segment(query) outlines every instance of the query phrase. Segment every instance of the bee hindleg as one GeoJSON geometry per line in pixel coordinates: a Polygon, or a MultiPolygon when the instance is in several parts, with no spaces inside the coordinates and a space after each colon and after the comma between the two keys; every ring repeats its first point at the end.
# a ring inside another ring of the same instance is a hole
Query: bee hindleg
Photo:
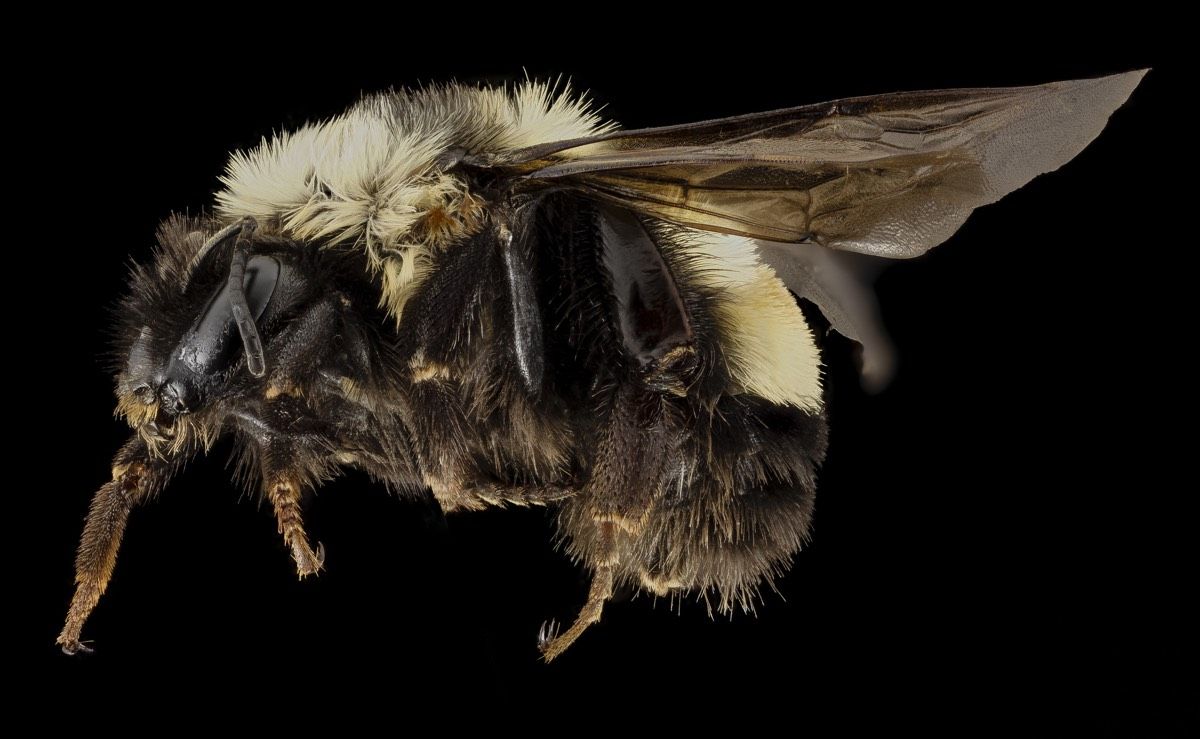
{"type": "Polygon", "coordinates": [[[560,519],[571,533],[573,551],[590,564],[594,572],[587,600],[571,627],[560,636],[544,632],[538,642],[543,658],[549,662],[567,649],[590,625],[599,621],[606,601],[612,597],[616,568],[621,564],[623,545],[643,528],[661,485],[673,449],[672,436],[661,413],[661,406],[656,394],[626,385],[618,391],[609,417],[599,437],[591,475],[576,504],[569,504],[560,519]]]}
{"type": "Polygon", "coordinates": [[[83,625],[105,591],[112,575],[121,541],[131,509],[150,498],[160,490],[178,467],[179,458],[165,460],[153,458],[141,437],[134,435],[114,457],[112,481],[102,486],[92,499],[76,559],[76,588],[63,629],[56,641],[66,655],[93,651],[80,640],[83,625]]]}
{"type": "Polygon", "coordinates": [[[597,568],[592,579],[587,599],[572,625],[562,634],[557,634],[557,627],[552,621],[548,627],[545,623],[539,636],[539,649],[545,662],[550,662],[564,651],[591,625],[599,621],[605,604],[612,596],[614,576],[613,565],[604,565],[597,568]]]}
{"type": "Polygon", "coordinates": [[[602,560],[610,557],[615,549],[615,537],[608,534],[603,525],[610,522],[625,533],[636,534],[643,526],[666,472],[666,465],[674,450],[673,436],[665,422],[660,393],[627,384],[617,392],[613,407],[599,437],[589,481],[584,490],[584,497],[596,525],[600,526],[599,541],[611,549],[601,552],[602,560]]]}

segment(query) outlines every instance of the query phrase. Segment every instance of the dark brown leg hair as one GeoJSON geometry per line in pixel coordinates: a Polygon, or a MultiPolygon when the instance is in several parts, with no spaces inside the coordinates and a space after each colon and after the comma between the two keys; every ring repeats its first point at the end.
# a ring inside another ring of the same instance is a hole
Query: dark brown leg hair
{"type": "Polygon", "coordinates": [[[483,509],[485,504],[498,505],[506,503],[519,506],[544,505],[564,500],[578,494],[576,488],[554,483],[537,483],[517,484],[490,479],[480,473],[469,448],[463,442],[465,434],[457,430],[469,427],[470,422],[455,399],[455,389],[434,380],[415,384],[411,390],[417,402],[404,405],[403,415],[414,440],[414,448],[420,462],[424,483],[430,487],[443,512],[483,509]],[[415,412],[416,406],[426,410],[415,412]]]}
{"type": "Polygon", "coordinates": [[[658,490],[671,450],[663,417],[663,400],[658,394],[630,386],[623,386],[618,390],[609,420],[599,437],[590,478],[584,491],[597,522],[610,522],[623,531],[635,533],[639,530],[658,490]]]}
{"type": "Polygon", "coordinates": [[[609,420],[599,438],[590,478],[582,492],[582,499],[596,528],[596,544],[587,559],[594,572],[587,600],[572,625],[560,635],[555,623],[544,624],[539,636],[539,648],[545,661],[549,662],[566,650],[590,625],[599,621],[605,604],[612,596],[616,568],[618,564],[618,538],[641,530],[659,489],[673,448],[662,415],[662,399],[656,394],[629,385],[618,390],[609,420]]]}
{"type": "Polygon", "coordinates": [[[166,460],[154,458],[141,438],[135,434],[114,457],[112,481],[102,486],[92,499],[76,559],[76,588],[63,629],[56,641],[66,654],[93,651],[79,639],[84,624],[106,589],[112,575],[121,541],[131,509],[156,495],[180,466],[182,456],[166,460]]]}

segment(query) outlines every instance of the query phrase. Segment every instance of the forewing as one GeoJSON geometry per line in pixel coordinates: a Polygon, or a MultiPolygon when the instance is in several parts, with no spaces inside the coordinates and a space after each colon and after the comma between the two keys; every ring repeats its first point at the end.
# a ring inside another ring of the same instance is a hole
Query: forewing
{"type": "Polygon", "coordinates": [[[915,257],[948,238],[976,207],[995,201],[1040,174],[1064,165],[1100,133],[1112,112],[1125,101],[1144,74],[1144,70],[1106,77],[1016,88],[968,89],[902,93],[865,97],[687,125],[622,132],[517,151],[502,167],[530,180],[569,186],[646,214],[691,227],[789,243],[805,242],[892,258],[915,257]]]}

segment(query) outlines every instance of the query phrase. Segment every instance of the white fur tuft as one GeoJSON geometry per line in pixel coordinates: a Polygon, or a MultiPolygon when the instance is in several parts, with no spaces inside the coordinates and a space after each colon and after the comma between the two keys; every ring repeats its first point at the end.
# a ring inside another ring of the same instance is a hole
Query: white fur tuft
{"type": "Polygon", "coordinates": [[[434,210],[455,218],[467,197],[459,180],[436,171],[436,163],[450,146],[466,146],[469,153],[498,153],[555,140],[587,136],[609,128],[590,110],[587,102],[543,83],[527,82],[512,89],[451,86],[383,94],[367,98],[341,116],[267,139],[251,151],[234,153],[221,180],[225,188],[216,195],[218,215],[229,221],[249,215],[275,225],[286,235],[330,245],[352,243],[364,246],[385,284],[381,300],[397,320],[409,295],[427,270],[431,249],[438,247],[435,236],[415,228],[434,210]]]}
{"type": "MultiPolygon", "coordinates": [[[[398,322],[404,306],[428,270],[432,251],[442,246],[436,232],[418,227],[434,211],[469,231],[472,200],[460,180],[437,171],[437,160],[451,147],[467,147],[467,153],[499,153],[550,142],[592,135],[611,128],[592,113],[586,101],[544,83],[528,82],[512,88],[472,88],[458,85],[370,96],[341,116],[266,139],[254,150],[234,153],[221,180],[226,188],[217,194],[217,211],[228,222],[247,215],[276,225],[284,234],[328,246],[351,243],[364,247],[382,282],[381,302],[398,322]]],[[[769,267],[761,264],[750,240],[696,231],[691,250],[700,266],[696,278],[720,292],[716,309],[731,373],[739,389],[770,401],[811,410],[821,408],[820,358],[808,326],[790,294],[769,267]]]]}

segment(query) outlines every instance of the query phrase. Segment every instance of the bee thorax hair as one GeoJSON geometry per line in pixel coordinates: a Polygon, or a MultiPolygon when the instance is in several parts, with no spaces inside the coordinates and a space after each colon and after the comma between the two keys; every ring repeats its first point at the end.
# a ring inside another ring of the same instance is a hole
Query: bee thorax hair
{"type": "Polygon", "coordinates": [[[229,221],[249,215],[276,225],[282,234],[330,246],[351,243],[363,246],[383,280],[381,302],[397,321],[413,291],[427,273],[433,252],[469,235],[484,223],[484,205],[462,179],[442,171],[453,155],[496,155],[548,141],[591,135],[611,128],[590,110],[588,103],[542,83],[530,82],[510,88],[472,87],[454,84],[415,91],[397,91],[367,97],[343,115],[263,140],[257,148],[232,155],[222,180],[225,188],[217,194],[217,214],[229,221]]]}
{"type": "MultiPolygon", "coordinates": [[[[232,155],[217,200],[217,213],[226,222],[253,215],[287,236],[330,246],[354,244],[363,248],[381,280],[380,304],[399,325],[405,307],[433,266],[438,251],[456,246],[486,222],[486,203],[459,177],[442,171],[445,163],[465,155],[498,155],[537,144],[592,135],[615,128],[592,112],[587,101],[539,82],[530,82],[510,88],[481,88],[453,85],[369,96],[343,115],[263,140],[257,148],[232,155]]],[[[681,248],[700,265],[697,282],[717,292],[716,318],[735,392],[746,392],[777,403],[810,410],[821,408],[820,358],[808,327],[782,283],[758,257],[752,241],[739,237],[695,231],[681,248]]]]}

